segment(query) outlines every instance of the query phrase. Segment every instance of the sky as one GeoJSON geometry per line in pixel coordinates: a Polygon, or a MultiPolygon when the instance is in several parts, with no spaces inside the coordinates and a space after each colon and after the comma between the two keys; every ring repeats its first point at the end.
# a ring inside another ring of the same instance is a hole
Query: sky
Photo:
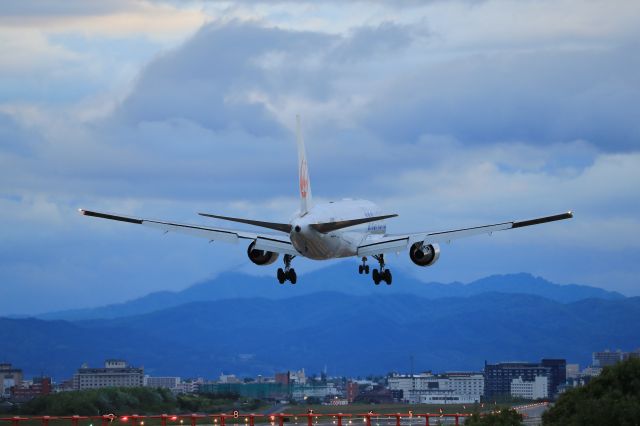
{"type": "MultiPolygon", "coordinates": [[[[301,114],[315,201],[328,201],[347,197],[371,199],[387,212],[400,214],[387,225],[390,232],[432,231],[529,218],[574,210],[574,220],[459,241],[442,247],[440,261],[431,268],[413,267],[406,253],[386,258],[389,267],[407,269],[425,281],[466,282],[492,274],[529,272],[559,283],[581,283],[640,297],[640,17],[640,3],[633,1],[522,0],[452,1],[193,1],[9,0],[0,5],[0,314],[30,314],[119,302],[160,290],[179,290],[228,270],[274,275],[279,264],[261,268],[249,263],[244,246],[229,246],[115,222],[82,217],[76,210],[82,208],[214,226],[227,225],[195,215],[204,212],[286,222],[298,208],[294,116],[301,114]]],[[[299,273],[329,264],[297,258],[293,263],[299,273]]]]}

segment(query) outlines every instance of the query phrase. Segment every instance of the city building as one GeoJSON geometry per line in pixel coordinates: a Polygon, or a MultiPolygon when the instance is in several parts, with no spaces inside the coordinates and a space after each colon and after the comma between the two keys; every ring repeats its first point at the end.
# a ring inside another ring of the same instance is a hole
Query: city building
{"type": "Polygon", "coordinates": [[[420,395],[420,403],[425,404],[471,404],[479,401],[468,397],[456,394],[454,390],[433,390],[428,393],[420,395]]]}
{"type": "Polygon", "coordinates": [[[617,351],[613,352],[608,349],[602,352],[592,352],[592,366],[601,368],[614,365],[619,362],[625,359],[627,353],[623,352],[619,349],[617,351]]]}
{"type": "Polygon", "coordinates": [[[197,393],[201,391],[201,387],[204,383],[204,378],[197,378],[195,379],[190,379],[184,380],[177,385],[178,393],[197,393]]]}
{"type": "Polygon", "coordinates": [[[218,379],[218,383],[225,384],[229,384],[233,383],[237,384],[241,383],[241,380],[236,377],[236,376],[232,374],[224,375],[226,374],[221,374],[218,379]]]}
{"type": "Polygon", "coordinates": [[[541,365],[549,368],[549,382],[548,397],[555,397],[559,393],[560,387],[566,383],[566,359],[541,359],[541,365]]]}
{"type": "Polygon", "coordinates": [[[164,388],[169,389],[176,392],[179,388],[181,383],[181,377],[153,377],[148,375],[144,377],[143,383],[145,387],[164,388]]]}
{"type": "Polygon", "coordinates": [[[275,383],[275,377],[267,377],[260,375],[258,375],[255,381],[258,383],[275,383]]]}
{"type": "Polygon", "coordinates": [[[537,376],[531,381],[523,380],[522,377],[512,379],[510,387],[510,393],[512,397],[524,398],[532,400],[541,399],[545,399],[549,397],[549,378],[545,376],[537,376]]]}
{"type": "Polygon", "coordinates": [[[279,400],[289,398],[291,387],[274,382],[268,383],[203,383],[199,385],[199,393],[211,393],[218,394],[231,393],[239,395],[242,397],[257,399],[264,399],[279,400]]]}
{"type": "Polygon", "coordinates": [[[303,385],[307,383],[306,377],[304,369],[297,371],[289,371],[282,373],[276,373],[275,378],[275,382],[287,386],[293,384],[299,384],[303,385]]]}
{"type": "Polygon", "coordinates": [[[581,376],[584,377],[596,377],[600,375],[602,371],[602,367],[596,367],[590,366],[582,370],[581,376]]]}
{"type": "Polygon", "coordinates": [[[566,367],[566,376],[567,380],[572,379],[577,379],[580,375],[580,369],[579,364],[567,364],[566,367]]]}
{"type": "Polygon", "coordinates": [[[292,399],[298,401],[306,400],[309,398],[316,398],[322,401],[328,398],[332,398],[338,396],[339,394],[337,387],[331,383],[315,385],[293,385],[291,395],[292,399]]]}
{"type": "Polygon", "coordinates": [[[359,394],[359,387],[360,387],[358,383],[353,381],[349,381],[346,385],[345,390],[346,398],[349,403],[353,403],[359,394]]]}
{"type": "Polygon", "coordinates": [[[395,402],[399,400],[399,395],[400,391],[393,391],[384,387],[381,385],[376,385],[369,389],[365,390],[358,395],[355,401],[356,403],[379,404],[387,404],[395,402]]]}
{"type": "Polygon", "coordinates": [[[105,368],[90,368],[85,364],[81,367],[73,377],[73,386],[75,390],[79,390],[108,387],[139,387],[144,385],[144,369],[130,366],[123,360],[116,360],[113,359],[105,361],[105,368]]]}
{"type": "MultiPolygon", "coordinates": [[[[549,377],[551,374],[551,367],[544,366],[540,363],[512,362],[508,362],[493,364],[489,364],[485,362],[484,375],[484,395],[487,400],[491,400],[495,398],[506,397],[511,397],[511,384],[513,379],[519,379],[530,382],[534,381],[537,376],[549,377]]],[[[553,392],[548,392],[548,394],[553,394],[553,392]]]]}
{"type": "Polygon", "coordinates": [[[284,386],[289,386],[290,382],[289,374],[290,373],[287,372],[283,373],[276,373],[275,376],[275,382],[284,386]]]}
{"type": "Polygon", "coordinates": [[[456,395],[460,396],[461,402],[463,399],[465,403],[474,402],[480,402],[481,397],[484,395],[484,377],[482,373],[474,372],[449,372],[442,375],[449,379],[448,387],[452,389],[456,395]]]}
{"type": "Polygon", "coordinates": [[[402,401],[408,403],[415,403],[419,402],[421,392],[430,388],[432,389],[440,387],[433,382],[438,380],[431,372],[425,372],[425,373],[406,375],[395,374],[389,377],[387,381],[389,390],[402,401]]]}
{"type": "Polygon", "coordinates": [[[23,382],[21,385],[13,387],[11,393],[11,400],[15,402],[26,402],[39,396],[51,394],[52,386],[51,378],[47,377],[36,377],[30,382],[23,382]]]}
{"type": "Polygon", "coordinates": [[[630,352],[627,352],[625,356],[625,359],[632,358],[640,358],[640,348],[630,352]]]}
{"type": "Polygon", "coordinates": [[[399,396],[399,400],[408,403],[455,402],[466,403],[479,402],[484,392],[484,376],[480,373],[470,373],[456,372],[436,375],[429,373],[424,373],[416,375],[394,375],[388,378],[388,387],[394,394],[399,396]]]}
{"type": "Polygon", "coordinates": [[[12,388],[21,384],[23,380],[23,373],[21,369],[15,368],[9,363],[0,363],[0,397],[9,397],[12,388]]]}

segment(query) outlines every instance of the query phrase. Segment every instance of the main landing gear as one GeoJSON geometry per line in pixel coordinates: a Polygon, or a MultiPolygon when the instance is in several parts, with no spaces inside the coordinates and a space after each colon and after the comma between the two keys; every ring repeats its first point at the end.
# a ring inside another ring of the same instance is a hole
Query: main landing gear
{"type": "Polygon", "coordinates": [[[373,269],[372,276],[375,285],[379,285],[382,280],[388,285],[392,285],[392,277],[390,269],[385,269],[384,254],[372,256],[378,261],[380,266],[380,270],[376,269],[373,269]]]}
{"type": "Polygon", "coordinates": [[[370,266],[366,265],[367,258],[366,257],[362,257],[362,263],[363,264],[359,265],[358,271],[359,269],[359,274],[369,274],[369,267],[370,266]]]}
{"type": "Polygon", "coordinates": [[[277,278],[280,284],[284,284],[284,282],[288,280],[292,284],[296,284],[297,280],[297,276],[295,270],[296,269],[291,268],[291,261],[296,256],[285,254],[283,259],[285,266],[284,271],[282,268],[278,268],[277,273],[277,278]]]}

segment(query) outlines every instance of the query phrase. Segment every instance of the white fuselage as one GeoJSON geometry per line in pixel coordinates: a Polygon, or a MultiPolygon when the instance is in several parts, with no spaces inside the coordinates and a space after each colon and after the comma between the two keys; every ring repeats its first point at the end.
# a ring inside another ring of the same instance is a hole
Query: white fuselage
{"type": "Polygon", "coordinates": [[[339,201],[314,205],[304,216],[297,216],[291,221],[292,229],[290,235],[291,242],[295,248],[302,256],[313,259],[320,260],[353,256],[357,254],[357,248],[365,240],[377,236],[383,236],[387,230],[384,221],[371,222],[326,233],[319,232],[308,225],[312,224],[334,222],[377,216],[381,214],[378,206],[368,200],[354,200],[346,199],[339,201]]]}

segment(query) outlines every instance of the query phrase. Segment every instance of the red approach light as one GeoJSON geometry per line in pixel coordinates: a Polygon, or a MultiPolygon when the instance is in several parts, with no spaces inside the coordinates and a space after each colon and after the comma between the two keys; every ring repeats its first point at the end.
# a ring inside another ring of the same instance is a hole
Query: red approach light
{"type": "Polygon", "coordinates": [[[173,416],[169,419],[172,421],[177,421],[177,416],[173,416]]]}
{"type": "Polygon", "coordinates": [[[123,422],[127,422],[129,418],[127,416],[123,416],[122,418],[121,416],[121,421],[123,422]]]}

